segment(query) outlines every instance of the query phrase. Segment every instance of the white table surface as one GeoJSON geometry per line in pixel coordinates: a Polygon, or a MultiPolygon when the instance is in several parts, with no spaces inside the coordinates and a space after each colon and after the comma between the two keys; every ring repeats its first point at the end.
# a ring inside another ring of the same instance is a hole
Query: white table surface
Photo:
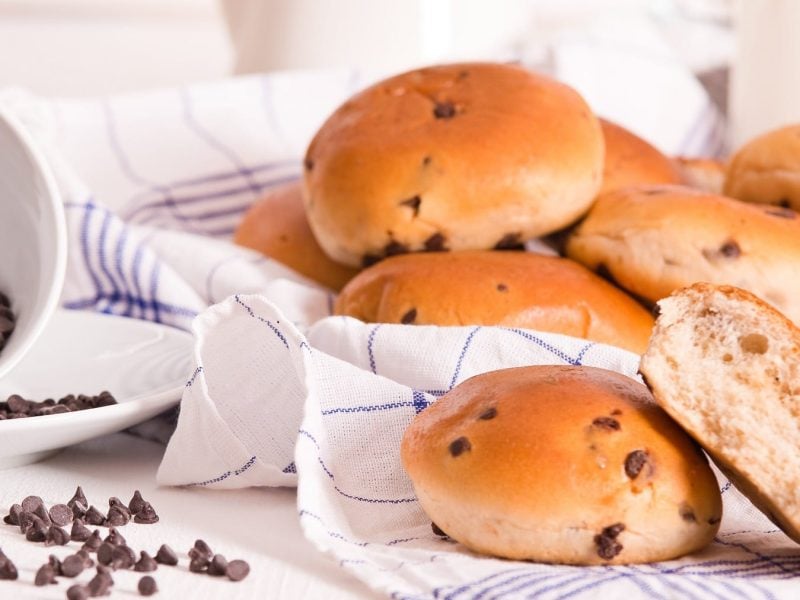
{"type": "MultiPolygon", "coordinates": [[[[151,441],[119,433],[71,447],[43,462],[0,472],[0,510],[5,514],[12,503],[19,503],[27,494],[39,495],[49,505],[69,500],[78,484],[82,485],[89,501],[105,512],[109,496],[119,496],[126,504],[137,487],[160,515],[160,521],[153,525],[129,524],[119,529],[135,551],[146,550],[153,556],[161,543],[166,542],[179,554],[179,567],[160,566],[153,574],[161,592],[152,598],[274,598],[343,600],[381,598],[315,549],[302,535],[296,513],[296,490],[264,488],[222,491],[156,487],[155,474],[165,447],[151,441]],[[186,552],[198,537],[204,539],[214,551],[224,554],[228,559],[242,558],[249,562],[252,571],[244,581],[236,583],[227,580],[189,572],[186,552]]],[[[63,558],[79,549],[80,544],[73,542],[63,547],[27,542],[17,527],[0,523],[0,546],[20,570],[18,581],[0,581],[0,598],[65,598],[66,589],[75,582],[87,582],[96,572],[93,568],[74,579],[60,578],[57,585],[36,588],[32,583],[36,571],[51,553],[63,558]]],[[[111,598],[139,597],[135,586],[143,573],[117,571],[111,598]]]]}

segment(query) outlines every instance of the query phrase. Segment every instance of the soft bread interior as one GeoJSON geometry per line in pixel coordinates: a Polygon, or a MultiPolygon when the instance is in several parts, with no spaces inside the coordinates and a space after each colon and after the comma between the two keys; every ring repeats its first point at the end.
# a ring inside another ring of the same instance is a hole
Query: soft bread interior
{"type": "Polygon", "coordinates": [[[800,331],[779,313],[747,292],[732,287],[695,284],[659,302],[660,314],[647,351],[642,359],[641,371],[657,400],[668,413],[694,436],[745,494],[789,535],[800,543],[800,379],[798,375],[800,355],[800,331]]]}

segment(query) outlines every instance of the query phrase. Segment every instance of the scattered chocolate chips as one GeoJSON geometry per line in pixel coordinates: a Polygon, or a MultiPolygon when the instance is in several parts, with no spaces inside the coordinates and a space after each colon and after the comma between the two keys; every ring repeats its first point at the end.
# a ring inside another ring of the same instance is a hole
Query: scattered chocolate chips
{"type": "Polygon", "coordinates": [[[4,554],[0,550],[0,580],[14,580],[18,579],[18,572],[12,561],[4,554]]]}
{"type": "Polygon", "coordinates": [[[149,572],[157,570],[157,563],[146,551],[141,551],[140,555],[140,559],[136,562],[134,566],[134,570],[138,572],[149,572]]]}
{"type": "Polygon", "coordinates": [[[77,486],[76,490],[71,499],[67,502],[67,506],[72,507],[76,503],[81,503],[84,507],[88,507],[89,505],[88,501],[83,491],[81,486],[77,486]]]}
{"type": "Polygon", "coordinates": [[[497,291],[502,292],[506,292],[508,291],[508,287],[507,285],[503,283],[499,283],[496,287],[497,291]]]}
{"type": "Polygon", "coordinates": [[[37,506],[33,513],[35,515],[41,519],[48,526],[52,524],[52,521],[46,508],[43,503],[42,505],[37,506]]]}
{"type": "Polygon", "coordinates": [[[55,584],[57,583],[55,571],[50,563],[46,563],[37,570],[34,581],[34,585],[39,586],[44,586],[50,584],[55,584]]]}
{"type": "Polygon", "coordinates": [[[419,212],[419,208],[421,204],[421,198],[418,194],[408,199],[404,200],[399,203],[401,206],[405,206],[411,208],[413,213],[414,217],[418,216],[419,212]]]}
{"type": "Polygon", "coordinates": [[[463,453],[467,451],[471,450],[471,444],[466,437],[463,436],[456,439],[450,443],[449,448],[449,452],[453,457],[457,457],[463,453]]]}
{"type": "Polygon", "coordinates": [[[85,550],[81,549],[75,553],[75,556],[79,556],[82,559],[84,568],[90,568],[95,564],[89,553],[85,550]]]}
{"type": "MultiPolygon", "coordinates": [[[[27,400],[16,394],[9,396],[5,402],[0,402],[0,420],[16,418],[32,417],[71,412],[116,404],[117,402],[109,392],[104,391],[96,396],[79,395],[77,397],[71,394],[62,398],[57,402],[51,398],[41,401],[27,400]]],[[[72,500],[68,505],[73,508],[72,500]]]]}
{"type": "Polygon", "coordinates": [[[101,571],[98,565],[98,573],[92,578],[88,584],[89,593],[91,597],[105,596],[110,594],[110,590],[114,583],[112,576],[106,571],[101,571]]]}
{"type": "Polygon", "coordinates": [[[105,515],[101,512],[92,504],[86,512],[84,516],[85,522],[90,525],[101,526],[106,525],[106,519],[105,515]]]}
{"type": "Polygon", "coordinates": [[[11,308],[11,304],[9,298],[4,293],[0,292],[0,351],[2,349],[15,328],[15,316],[11,308]]]}
{"type": "Polygon", "coordinates": [[[385,256],[393,256],[410,252],[408,246],[395,240],[391,240],[384,248],[385,256]]]}
{"type": "Polygon", "coordinates": [[[495,244],[494,249],[499,250],[524,250],[524,244],[521,239],[521,235],[520,231],[515,233],[510,233],[506,234],[495,244]]]}
{"type": "Polygon", "coordinates": [[[39,507],[44,505],[43,501],[41,497],[35,496],[28,496],[22,501],[21,505],[23,510],[29,512],[33,513],[39,507]]]}
{"type": "Polygon", "coordinates": [[[621,429],[621,425],[617,419],[610,417],[606,417],[604,416],[595,418],[592,422],[592,426],[601,429],[611,431],[618,431],[621,429]]]}
{"type": "Polygon", "coordinates": [[[136,556],[134,550],[125,545],[113,546],[111,565],[116,569],[131,569],[136,562],[136,556]]]}
{"type": "Polygon", "coordinates": [[[67,600],[88,600],[90,592],[88,587],[84,585],[80,584],[76,584],[71,586],[67,589],[66,596],[67,600]]]}
{"type": "Polygon", "coordinates": [[[131,520],[131,514],[127,507],[112,506],[108,512],[107,519],[107,523],[112,526],[124,526],[131,520]]]}
{"type": "Polygon", "coordinates": [[[433,113],[436,119],[450,119],[456,115],[456,108],[454,104],[450,102],[436,102],[434,106],[433,113]]]}
{"type": "Polygon", "coordinates": [[[481,420],[489,420],[494,419],[497,415],[497,409],[494,407],[490,407],[480,414],[478,418],[481,420]]]}
{"type": "Polygon", "coordinates": [[[417,308],[412,308],[405,313],[401,318],[401,324],[412,324],[415,322],[417,315],[417,308]]]}
{"type": "Polygon", "coordinates": [[[59,526],[65,526],[71,522],[72,522],[74,516],[71,508],[65,504],[55,504],[50,508],[48,512],[51,522],[59,526]]]}
{"type": "Polygon", "coordinates": [[[104,542],[107,542],[115,546],[126,545],[126,540],[119,531],[115,527],[111,527],[108,534],[104,540],[104,542]]]}
{"type": "Polygon", "coordinates": [[[189,570],[192,572],[197,573],[201,573],[205,572],[210,562],[204,557],[198,557],[190,559],[189,570]]]}
{"type": "Polygon", "coordinates": [[[207,572],[211,576],[222,576],[226,575],[228,563],[227,559],[223,555],[219,554],[215,554],[212,559],[208,565],[207,572]]]}
{"type": "Polygon", "coordinates": [[[226,570],[226,574],[231,581],[242,581],[249,573],[250,569],[249,565],[246,561],[237,559],[229,562],[226,570]]]}
{"type": "Polygon", "coordinates": [[[45,546],[60,545],[66,545],[70,540],[70,535],[62,528],[56,525],[51,525],[47,531],[45,542],[45,546]]]}
{"type": "Polygon", "coordinates": [[[174,550],[166,544],[162,544],[157,553],[156,554],[155,559],[158,563],[170,566],[174,566],[178,564],[178,559],[177,555],[174,550]]]}
{"type": "Polygon", "coordinates": [[[144,576],[139,580],[137,588],[141,596],[150,596],[156,593],[158,589],[156,582],[153,577],[149,576],[144,576]]]}
{"type": "Polygon", "coordinates": [[[53,568],[54,571],[57,576],[62,575],[62,564],[58,557],[52,554],[49,557],[48,562],[53,568]]]}
{"type": "Polygon", "coordinates": [[[727,258],[738,258],[741,254],[741,250],[738,244],[734,240],[730,240],[721,245],[718,252],[723,256],[727,258]]]}
{"type": "Polygon", "coordinates": [[[447,249],[445,246],[446,238],[442,233],[438,232],[428,237],[424,242],[424,250],[428,252],[437,252],[446,251],[447,249]]]}
{"type": "Polygon", "coordinates": [[[687,502],[683,502],[679,507],[679,514],[683,520],[687,522],[696,523],[697,519],[695,513],[693,509],[687,502]]]}
{"type": "Polygon", "coordinates": [[[634,450],[626,456],[624,464],[625,474],[631,479],[635,479],[639,474],[643,468],[648,463],[649,457],[647,452],[643,450],[634,450]]]}
{"type": "Polygon", "coordinates": [[[19,516],[23,509],[20,504],[13,504],[9,510],[9,514],[4,517],[4,523],[11,525],[19,525],[19,516]]]}
{"type": "Polygon", "coordinates": [[[97,550],[97,560],[99,564],[109,566],[113,558],[113,553],[115,546],[108,542],[103,542],[97,550]]]}
{"type": "Polygon", "coordinates": [[[189,550],[188,554],[190,558],[202,557],[209,561],[213,558],[214,553],[205,541],[201,539],[197,539],[192,549],[189,550]]]}
{"type": "Polygon", "coordinates": [[[610,560],[617,556],[622,551],[623,547],[616,539],[625,528],[624,524],[619,523],[603,528],[600,534],[595,535],[594,542],[597,547],[597,555],[606,560],[610,560]]]}
{"type": "Polygon", "coordinates": [[[82,520],[77,519],[73,521],[71,532],[70,535],[70,540],[78,542],[85,542],[89,539],[91,535],[91,531],[85,526],[82,520]]]}
{"type": "Polygon", "coordinates": [[[143,507],[145,502],[139,490],[135,490],[135,491],[128,505],[130,512],[135,515],[140,512],[143,507]]]}
{"type": "Polygon", "coordinates": [[[145,501],[141,509],[134,517],[134,522],[140,524],[153,524],[159,521],[159,518],[152,506],[149,502],[145,501]]]}
{"type": "Polygon", "coordinates": [[[43,542],[47,539],[48,529],[47,525],[38,517],[34,515],[31,515],[32,521],[25,531],[26,540],[33,542],[43,542]]]}
{"type": "Polygon", "coordinates": [[[96,529],[89,537],[83,545],[82,549],[88,552],[96,552],[103,543],[99,530],[96,529]]]}
{"type": "Polygon", "coordinates": [[[76,554],[66,557],[61,564],[61,574],[66,577],[72,578],[82,573],[85,567],[85,562],[83,557],[76,554]]]}

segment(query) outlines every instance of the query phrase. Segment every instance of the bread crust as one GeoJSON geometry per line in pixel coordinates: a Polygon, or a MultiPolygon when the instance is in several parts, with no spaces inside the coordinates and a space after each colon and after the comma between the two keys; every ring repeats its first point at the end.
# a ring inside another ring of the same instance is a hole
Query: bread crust
{"type": "Polygon", "coordinates": [[[793,211],[778,207],[753,205],[679,186],[641,186],[616,191],[599,198],[586,218],[570,237],[566,246],[567,255],[590,268],[604,273],[629,292],[652,302],[665,297],[675,290],[700,281],[721,284],[731,284],[748,290],[774,305],[797,323],[800,318],[800,216],[793,211]]]}
{"type": "Polygon", "coordinates": [[[465,63],[424,68],[389,78],[355,95],[332,114],[313,138],[305,157],[305,198],[310,224],[325,252],[337,261],[354,267],[369,264],[378,258],[406,251],[484,249],[514,244],[558,230],[577,220],[589,207],[601,183],[604,148],[599,123],[583,99],[568,86],[511,64],[465,63]]]}
{"type": "Polygon", "coordinates": [[[569,564],[618,564],[666,560],[704,548],[717,532],[722,509],[719,488],[704,455],[688,436],[654,403],[646,387],[617,373],[588,367],[538,366],[493,371],[463,382],[417,416],[404,434],[401,450],[403,462],[426,514],[447,534],[475,551],[510,558],[569,564]]]}
{"type": "Polygon", "coordinates": [[[301,184],[297,181],[271,190],[252,205],[243,217],[234,235],[234,243],[253,249],[282,263],[308,278],[334,290],[339,290],[359,271],[335,262],[324,253],[315,239],[307,221],[302,199],[301,184]]]}
{"type": "Polygon", "coordinates": [[[705,158],[677,156],[673,159],[682,179],[679,183],[703,192],[722,195],[725,176],[725,165],[723,161],[711,158],[705,158]]]}
{"type": "Polygon", "coordinates": [[[654,319],[649,312],[626,294],[575,262],[566,259],[523,252],[465,251],[452,253],[418,253],[388,258],[362,272],[343,289],[335,304],[335,314],[352,316],[367,322],[446,325],[495,325],[526,328],[574,336],[614,345],[639,353],[644,352],[654,319]]]}

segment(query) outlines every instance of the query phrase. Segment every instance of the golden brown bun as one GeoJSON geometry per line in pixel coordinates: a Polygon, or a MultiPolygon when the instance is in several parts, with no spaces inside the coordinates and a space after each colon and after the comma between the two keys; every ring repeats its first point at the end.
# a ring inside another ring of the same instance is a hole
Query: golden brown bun
{"type": "Polygon", "coordinates": [[[724,191],[726,195],[748,202],[774,204],[800,211],[800,125],[793,125],[769,132],[753,139],[736,152],[729,163],[725,176],[724,191]]]}
{"type": "Polygon", "coordinates": [[[698,190],[704,192],[715,194],[722,194],[723,186],[725,175],[725,164],[719,160],[707,158],[674,157],[674,161],[681,175],[682,183],[687,186],[698,190]]]}
{"type": "Polygon", "coordinates": [[[704,548],[718,531],[722,508],[718,484],[701,450],[653,401],[646,387],[622,375],[591,367],[537,366],[494,371],[463,382],[417,416],[405,432],[401,448],[402,461],[425,512],[448,535],[475,551],[509,558],[582,565],[634,563],[667,560],[704,548]]]}
{"type": "Polygon", "coordinates": [[[619,190],[599,198],[587,217],[573,233],[567,243],[567,255],[590,268],[605,274],[632,294],[653,302],[665,297],[675,290],[700,281],[733,285],[746,289],[776,306],[796,322],[800,322],[800,215],[781,207],[752,205],[678,186],[652,186],[619,190]]]}
{"type": "Polygon", "coordinates": [[[650,144],[626,129],[605,119],[600,119],[605,142],[606,151],[602,185],[599,194],[636,184],[681,184],[680,174],[671,160],[650,144]]]}
{"type": "Polygon", "coordinates": [[[568,86],[513,65],[480,63],[430,67],[392,77],[354,96],[331,115],[310,143],[305,160],[305,195],[309,221],[324,251],[335,260],[353,266],[369,265],[380,257],[408,251],[482,249],[513,245],[574,223],[589,207],[601,183],[604,143],[598,122],[582,98],[568,86]]]}
{"type": "Polygon", "coordinates": [[[740,490],[790,537],[800,544],[800,465],[797,390],[800,365],[800,330],[781,314],[746,291],[728,286],[698,284],[680,291],[659,302],[660,313],[649,349],[642,359],[641,369],[659,404],[700,443],[740,490]]]}
{"type": "Polygon", "coordinates": [[[617,288],[570,260],[524,252],[465,251],[452,253],[420,253],[391,257],[363,271],[344,288],[336,301],[335,313],[354,317],[367,322],[446,325],[496,325],[527,328],[573,336],[618,346],[640,354],[645,350],[653,322],[650,313],[617,288]]]}
{"type": "Polygon", "coordinates": [[[308,223],[303,206],[300,181],[272,190],[252,206],[244,216],[236,231],[234,238],[235,243],[258,251],[288,266],[299,273],[334,290],[340,290],[358,271],[332,261],[322,250],[313,235],[308,223]]]}

